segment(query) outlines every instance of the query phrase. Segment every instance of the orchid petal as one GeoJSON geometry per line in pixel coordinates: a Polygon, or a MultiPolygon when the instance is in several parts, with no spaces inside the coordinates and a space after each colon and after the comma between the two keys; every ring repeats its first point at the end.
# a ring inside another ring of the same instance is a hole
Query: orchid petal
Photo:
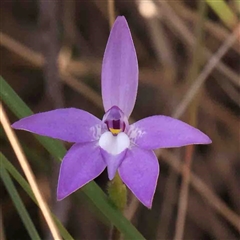
{"type": "Polygon", "coordinates": [[[85,111],[79,109],[71,108],[67,108],[65,109],[59,109],[51,111],[35,114],[31,116],[22,119],[16,122],[12,126],[13,128],[18,129],[24,130],[35,133],[41,135],[59,139],[70,142],[88,142],[97,140],[101,134],[101,126],[102,122],[97,118],[91,114],[85,111]]]}
{"type": "Polygon", "coordinates": [[[116,173],[116,172],[121,164],[124,158],[127,151],[127,149],[126,149],[120,153],[116,155],[113,155],[109,153],[103,149],[101,147],[101,152],[103,159],[107,166],[108,177],[111,181],[114,177],[116,173]]]}
{"type": "Polygon", "coordinates": [[[159,166],[158,161],[153,151],[146,150],[133,146],[131,150],[128,150],[122,163],[119,168],[119,174],[122,180],[133,193],[146,207],[151,208],[152,202],[156,187],[159,173],[159,166]]]}
{"type": "Polygon", "coordinates": [[[80,188],[95,178],[102,173],[106,166],[106,165],[101,156],[100,149],[95,141],[88,143],[83,143],[85,144],[80,143],[74,144],[64,157],[61,165],[58,183],[57,194],[57,200],[61,200],[80,188]]]}
{"type": "Polygon", "coordinates": [[[102,93],[104,108],[106,113],[112,106],[118,106],[124,113],[128,117],[129,117],[133,109],[135,103],[137,91],[138,81],[138,65],[136,53],[135,49],[129,28],[126,19],[123,17],[118,17],[115,22],[111,31],[106,48],[104,55],[103,61],[102,72],[102,93]]]}
{"type": "Polygon", "coordinates": [[[179,120],[170,117],[164,116],[154,116],[145,118],[131,125],[128,132],[131,141],[135,144],[142,148],[147,149],[167,148],[184,146],[194,144],[209,144],[212,142],[209,137],[199,130],[179,120]]]}

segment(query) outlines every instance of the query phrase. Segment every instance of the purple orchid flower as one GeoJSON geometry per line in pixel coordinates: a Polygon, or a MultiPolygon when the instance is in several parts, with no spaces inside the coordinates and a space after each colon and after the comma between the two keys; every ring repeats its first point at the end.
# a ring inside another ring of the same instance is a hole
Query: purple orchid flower
{"type": "Polygon", "coordinates": [[[22,119],[13,124],[13,128],[29,131],[37,134],[75,143],[66,154],[62,162],[59,177],[57,193],[57,199],[60,200],[66,197],[92,180],[102,173],[107,166],[109,180],[113,179],[117,170],[123,182],[127,185],[127,186],[142,203],[149,208],[151,207],[159,173],[159,165],[158,160],[153,151],[158,148],[167,148],[178,147],[193,144],[207,144],[211,143],[210,138],[197,129],[179,120],[170,117],[158,115],[146,118],[129,125],[128,119],[133,109],[136,98],[138,82],[138,65],[136,53],[131,35],[126,19],[123,17],[118,17],[115,22],[110,34],[104,56],[102,70],[102,94],[105,113],[102,120],[83,110],[72,108],[60,109],[36,114],[22,119]]]}

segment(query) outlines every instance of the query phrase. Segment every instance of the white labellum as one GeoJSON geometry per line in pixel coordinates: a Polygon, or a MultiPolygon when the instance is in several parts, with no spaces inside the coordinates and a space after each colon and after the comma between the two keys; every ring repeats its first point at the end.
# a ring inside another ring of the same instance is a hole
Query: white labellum
{"type": "Polygon", "coordinates": [[[123,132],[119,133],[118,135],[114,136],[113,135],[111,132],[107,131],[108,132],[103,133],[100,138],[99,141],[99,146],[107,152],[113,155],[116,155],[120,153],[129,147],[130,143],[130,141],[128,135],[123,132]]]}

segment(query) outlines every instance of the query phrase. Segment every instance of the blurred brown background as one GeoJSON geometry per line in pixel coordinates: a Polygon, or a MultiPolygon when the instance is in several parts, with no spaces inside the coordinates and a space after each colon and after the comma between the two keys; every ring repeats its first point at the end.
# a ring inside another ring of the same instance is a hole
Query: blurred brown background
{"type": "MultiPolygon", "coordinates": [[[[176,229],[176,222],[179,205],[179,198],[182,186],[182,163],[186,162],[190,151],[192,177],[190,181],[185,224],[183,239],[240,239],[236,221],[240,213],[240,204],[239,113],[239,61],[240,47],[239,40],[229,46],[226,54],[206,78],[184,113],[177,117],[197,127],[204,132],[212,139],[213,143],[207,146],[197,146],[193,149],[184,148],[172,150],[164,150],[159,155],[161,171],[152,210],[147,209],[136,201],[129,192],[129,203],[125,214],[147,239],[173,239],[176,229]]],[[[101,99],[101,63],[109,32],[108,1],[61,0],[57,1],[35,0],[1,0],[0,31],[1,74],[34,112],[39,112],[61,107],[76,107],[89,111],[100,118],[104,115],[101,99]]],[[[125,15],[130,27],[138,56],[140,73],[139,87],[136,105],[132,115],[135,120],[155,114],[175,115],[179,105],[210,59],[232,33],[235,27],[226,26],[209,7],[199,1],[127,1],[115,0],[115,15],[125,15]]],[[[89,204],[84,195],[78,203],[73,196],[59,203],[55,201],[56,184],[59,167],[34,139],[29,133],[17,132],[42,191],[52,208],[73,236],[77,239],[108,239],[109,223],[89,204]]],[[[1,205],[3,212],[3,223],[6,239],[30,239],[8,195],[1,182],[1,205]]],[[[50,239],[43,219],[37,208],[18,185],[21,196],[43,239],[50,239]]],[[[3,130],[1,128],[1,149],[17,168],[21,171],[3,130]]],[[[96,181],[105,190],[107,179],[105,171],[96,181]]],[[[235,14],[239,14],[233,0],[227,2],[235,14]]],[[[17,119],[8,111],[12,122],[17,119]]]]}

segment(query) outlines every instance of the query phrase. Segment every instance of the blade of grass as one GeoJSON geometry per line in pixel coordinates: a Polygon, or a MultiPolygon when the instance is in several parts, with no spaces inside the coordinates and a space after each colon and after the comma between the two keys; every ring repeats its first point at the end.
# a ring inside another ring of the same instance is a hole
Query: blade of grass
{"type": "MultiPolygon", "coordinates": [[[[0,77],[0,96],[1,98],[9,108],[18,118],[22,118],[33,114],[33,113],[30,109],[22,100],[13,90],[1,76],[0,77]]],[[[59,141],[48,138],[35,135],[35,136],[40,143],[44,146],[48,152],[53,155],[59,160],[61,160],[63,155],[67,152],[66,151],[61,142],[59,141]]]]}
{"type": "MultiPolygon", "coordinates": [[[[28,159],[33,163],[35,168],[40,169],[45,173],[49,173],[51,170],[45,163],[42,159],[46,154],[45,153],[41,153],[43,152],[42,149],[38,150],[39,149],[34,149],[23,141],[21,141],[22,148],[28,159]]],[[[0,141],[7,141],[7,137],[6,137],[5,133],[1,127],[0,130],[0,141]]]]}
{"type": "Polygon", "coordinates": [[[51,234],[54,239],[58,239],[60,240],[62,239],[54,222],[51,216],[49,207],[48,206],[44,198],[43,197],[38,185],[34,174],[25,155],[23,151],[16,135],[12,128],[7,115],[2,104],[2,102],[0,102],[0,107],[1,123],[5,132],[14,152],[21,167],[28,181],[37,200],[39,204],[39,208],[41,211],[43,215],[51,234]]]}
{"type": "MultiPolygon", "coordinates": [[[[35,197],[31,189],[31,188],[27,182],[16,169],[4,155],[0,152],[1,166],[3,166],[11,175],[19,184],[25,191],[34,202],[38,205],[35,197]]],[[[73,238],[68,232],[57,218],[56,216],[52,214],[52,216],[58,228],[60,233],[64,239],[69,240],[74,240],[73,238]]]]}
{"type": "Polygon", "coordinates": [[[1,164],[0,168],[1,172],[1,177],[5,186],[18,212],[21,219],[25,226],[28,233],[31,238],[32,239],[37,240],[41,240],[41,239],[30,217],[15,187],[13,182],[12,182],[11,178],[3,165],[1,164]]]}
{"type": "Polygon", "coordinates": [[[224,0],[212,1],[214,0],[206,0],[207,4],[209,5],[222,21],[225,25],[231,29],[232,29],[237,26],[238,21],[237,17],[228,5],[224,0]]]}
{"type": "MultiPolygon", "coordinates": [[[[115,208],[110,202],[106,195],[96,183],[92,181],[85,186],[82,190],[88,197],[91,201],[109,220],[113,224],[117,227],[127,239],[145,239],[138,230],[122,215],[120,211],[115,208]]],[[[4,102],[10,109],[10,110],[20,118],[33,114],[31,110],[27,106],[14,91],[2,77],[0,77],[0,85],[1,87],[0,92],[0,96],[4,102]]],[[[63,157],[66,151],[62,144],[58,141],[44,137],[38,136],[35,135],[38,140],[49,152],[52,155],[60,161],[63,157]]]]}

